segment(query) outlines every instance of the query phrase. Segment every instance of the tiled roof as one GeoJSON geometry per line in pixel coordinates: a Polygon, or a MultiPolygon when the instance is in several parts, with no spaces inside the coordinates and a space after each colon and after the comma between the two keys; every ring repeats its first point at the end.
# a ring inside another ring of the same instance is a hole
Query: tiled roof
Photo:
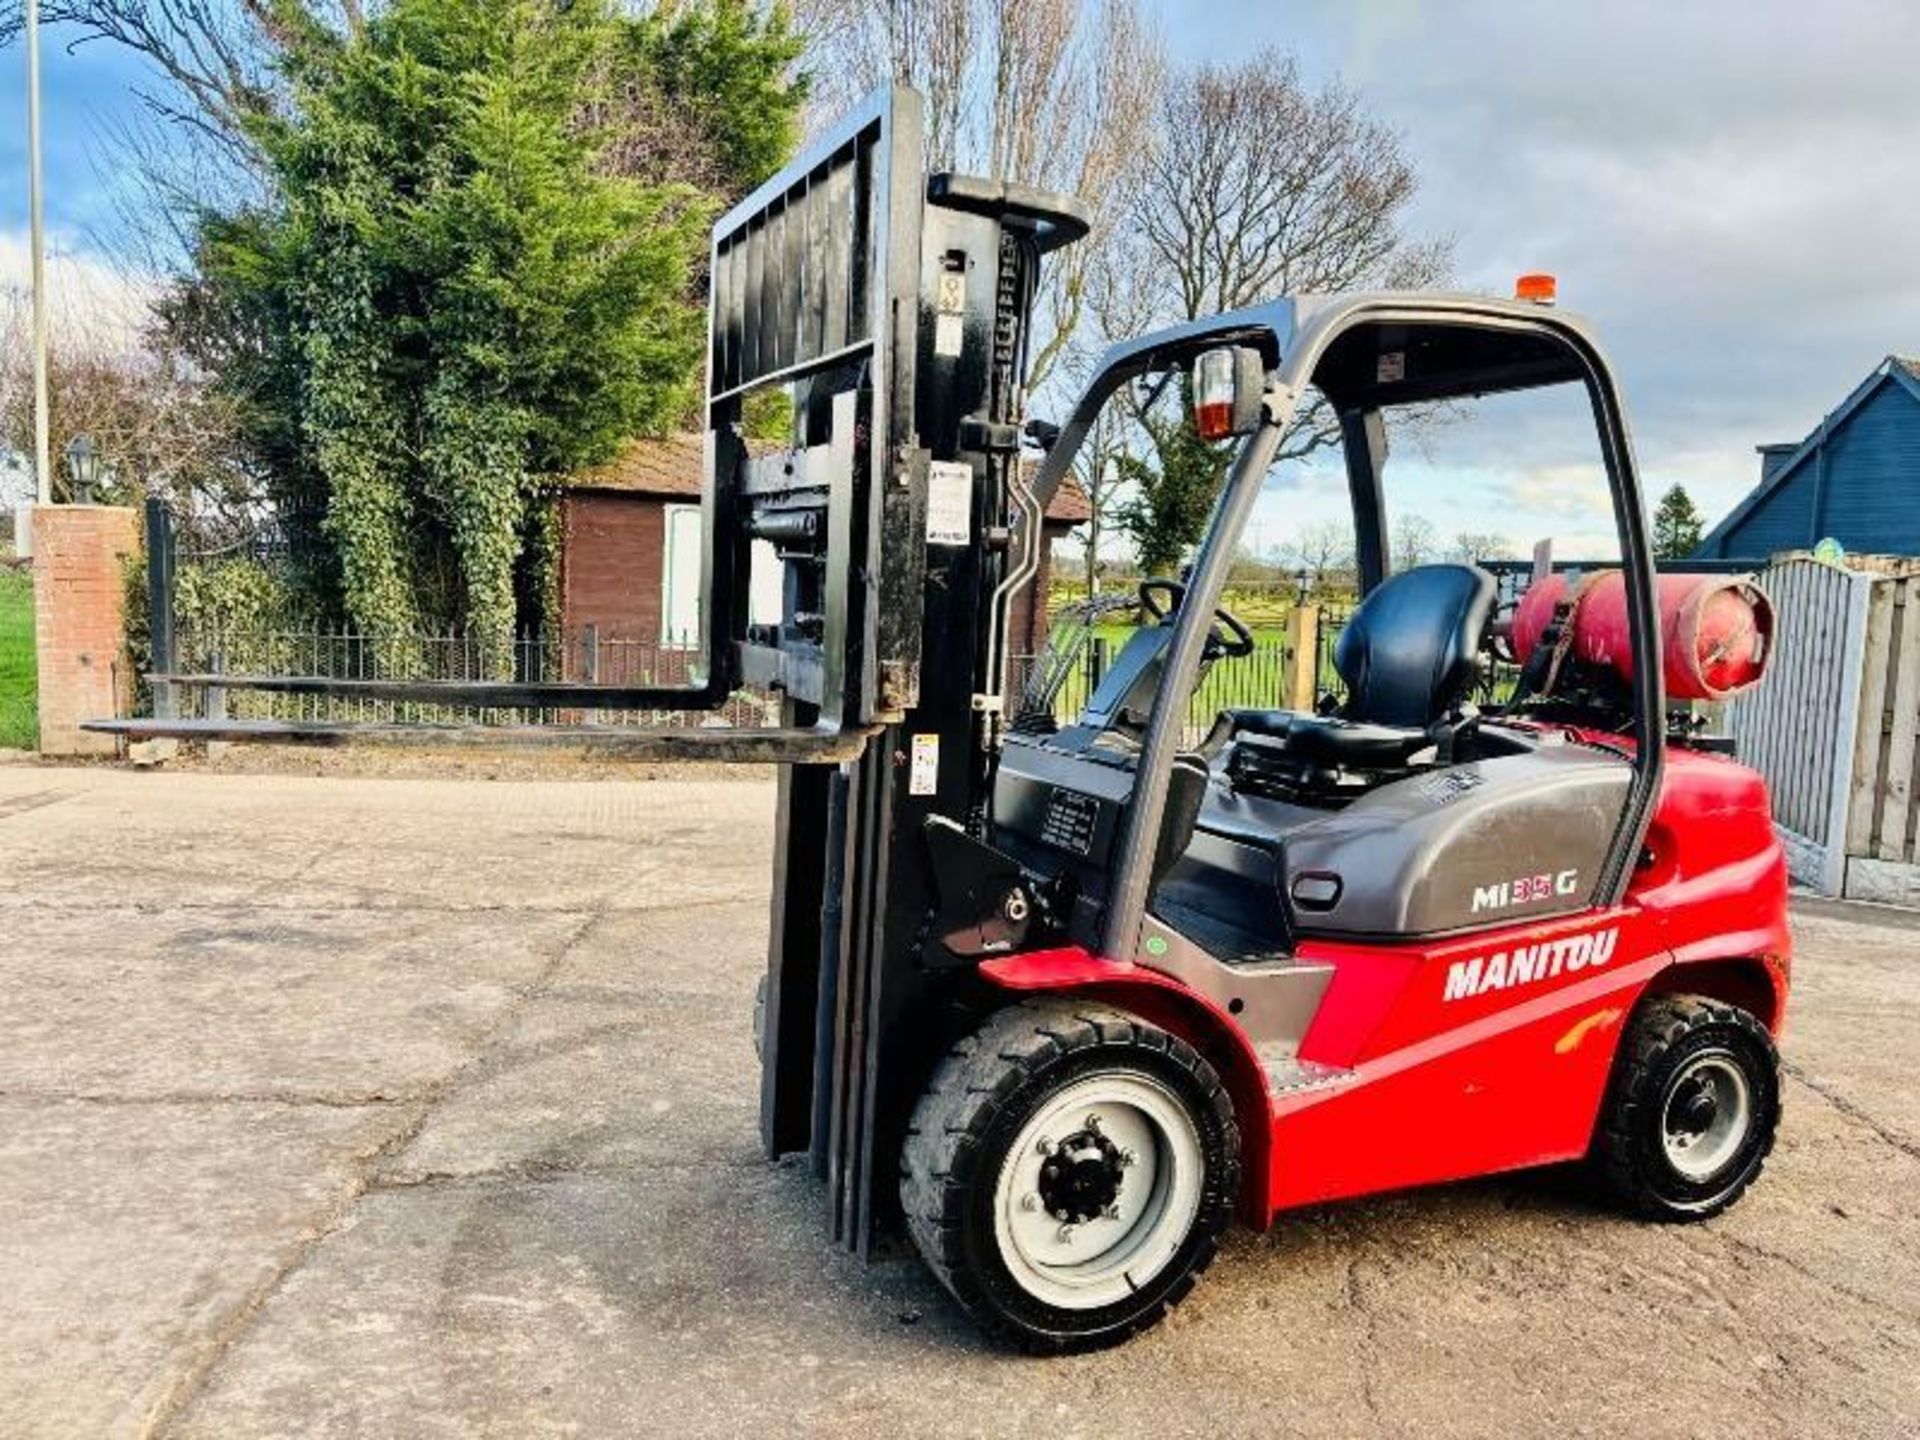
{"type": "Polygon", "coordinates": [[[1092,518],[1092,508],[1087,494],[1075,476],[1067,474],[1047,507],[1046,518],[1050,523],[1072,525],[1085,523],[1092,518]]]}
{"type": "Polygon", "coordinates": [[[563,482],[564,488],[623,492],[674,497],[698,497],[702,491],[704,460],[704,436],[698,432],[682,432],[662,438],[634,439],[613,462],[574,474],[563,482]]]}
{"type": "MultiPolygon", "coordinates": [[[[697,432],[683,432],[662,438],[644,438],[633,441],[619,457],[605,465],[579,472],[563,481],[563,488],[677,498],[698,498],[702,491],[704,460],[704,436],[697,432]]],[[[1078,525],[1091,519],[1091,505],[1077,479],[1067,476],[1047,509],[1048,522],[1059,525],[1078,525]]]]}

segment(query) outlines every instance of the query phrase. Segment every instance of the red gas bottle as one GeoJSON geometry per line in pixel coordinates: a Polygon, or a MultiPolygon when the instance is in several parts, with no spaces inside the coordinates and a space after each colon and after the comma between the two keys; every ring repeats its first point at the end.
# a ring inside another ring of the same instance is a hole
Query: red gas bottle
{"type": "MultiPolygon", "coordinates": [[[[1671,700],[1722,700],[1750,688],[1761,679],[1771,655],[1773,613],[1769,599],[1750,578],[1701,574],[1658,576],[1659,624],[1663,642],[1665,691],[1671,700]]],[[[1613,669],[1623,680],[1632,680],[1633,661],[1624,576],[1617,570],[1595,572],[1579,581],[1573,595],[1571,654],[1586,664],[1613,669]]],[[[1568,591],[1566,576],[1554,574],[1532,585],[1519,600],[1511,625],[1512,648],[1522,663],[1532,654],[1568,591]]]]}

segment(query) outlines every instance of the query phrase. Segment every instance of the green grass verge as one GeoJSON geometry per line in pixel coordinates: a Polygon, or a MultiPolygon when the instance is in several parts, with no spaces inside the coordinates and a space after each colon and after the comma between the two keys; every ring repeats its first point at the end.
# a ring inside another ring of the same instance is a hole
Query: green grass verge
{"type": "Polygon", "coordinates": [[[27,571],[0,567],[0,748],[33,748],[37,742],[36,665],[32,575],[27,571]]]}

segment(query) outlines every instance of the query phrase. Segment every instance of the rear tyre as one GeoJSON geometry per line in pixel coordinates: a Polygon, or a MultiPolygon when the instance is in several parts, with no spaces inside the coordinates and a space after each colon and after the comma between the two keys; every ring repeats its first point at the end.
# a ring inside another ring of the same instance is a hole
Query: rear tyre
{"type": "Polygon", "coordinates": [[[1644,1004],[1624,1039],[1601,1118],[1593,1158],[1604,1186],[1622,1206],[1646,1218],[1668,1222],[1697,1221],[1719,1213],[1736,1201],[1758,1176],[1775,1140],[1781,1105],[1778,1056],[1770,1035],[1756,1017],[1733,1005],[1699,996],[1665,996],[1644,1004]]]}
{"type": "Polygon", "coordinates": [[[925,1262],[970,1315],[990,1332],[1032,1351],[1056,1353],[1109,1346],[1151,1326],[1186,1295],[1212,1258],[1237,1196],[1239,1136],[1230,1100],[1213,1068],[1186,1043],[1135,1016],[1105,1005],[1044,1001],[1019,1004],[996,1014],[943,1058],[914,1112],[903,1150],[901,1196],[909,1231],[925,1262]]]}

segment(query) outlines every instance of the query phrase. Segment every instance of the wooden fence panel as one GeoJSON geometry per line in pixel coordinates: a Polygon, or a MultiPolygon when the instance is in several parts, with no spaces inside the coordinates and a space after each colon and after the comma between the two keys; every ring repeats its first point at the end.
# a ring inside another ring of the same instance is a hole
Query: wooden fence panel
{"type": "Polygon", "coordinates": [[[1872,584],[1866,622],[1858,721],[1851,764],[1849,812],[1845,846],[1848,855],[1870,854],[1878,813],[1878,780],[1884,760],[1884,744],[1887,730],[1888,660],[1892,648],[1899,586],[1885,581],[1872,584]]]}
{"type": "MultiPolygon", "coordinates": [[[[1757,578],[1775,604],[1774,649],[1765,683],[1728,705],[1727,722],[1743,761],[1768,778],[1776,824],[1784,834],[1796,878],[1827,893],[1839,893],[1843,881],[1850,812],[1854,807],[1856,732],[1862,697],[1862,654],[1871,620],[1869,577],[1807,559],[1791,559],[1770,567],[1757,578]]],[[[1920,655],[1916,656],[1914,681],[1920,684],[1920,655]]]]}
{"type": "Polygon", "coordinates": [[[1905,862],[1912,857],[1908,836],[1913,798],[1916,712],[1920,712],[1920,603],[1920,579],[1892,583],[1899,585],[1897,638],[1892,650],[1892,705],[1888,720],[1887,759],[1877,787],[1881,800],[1871,849],[1875,858],[1905,862]]]}

